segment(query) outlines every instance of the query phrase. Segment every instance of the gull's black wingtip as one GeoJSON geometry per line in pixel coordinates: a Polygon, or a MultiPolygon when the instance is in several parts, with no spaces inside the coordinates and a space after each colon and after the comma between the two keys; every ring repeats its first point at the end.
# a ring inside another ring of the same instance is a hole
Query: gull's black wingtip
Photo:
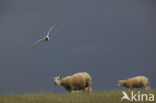
{"type": "Polygon", "coordinates": [[[54,24],[55,27],[59,25],[58,24],[54,24]]]}
{"type": "Polygon", "coordinates": [[[32,50],[34,50],[35,46],[34,47],[33,45],[32,50]]]}

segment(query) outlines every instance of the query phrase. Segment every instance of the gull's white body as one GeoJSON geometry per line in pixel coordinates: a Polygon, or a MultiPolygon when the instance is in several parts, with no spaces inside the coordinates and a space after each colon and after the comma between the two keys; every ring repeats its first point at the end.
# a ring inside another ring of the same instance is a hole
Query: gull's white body
{"type": "Polygon", "coordinates": [[[51,33],[53,29],[54,31],[54,27],[57,25],[55,25],[51,27],[48,32],[47,35],[43,38],[37,41],[33,46],[34,49],[39,43],[40,43],[44,41],[47,41],[48,42],[50,38],[49,37],[50,31],[51,33]]]}

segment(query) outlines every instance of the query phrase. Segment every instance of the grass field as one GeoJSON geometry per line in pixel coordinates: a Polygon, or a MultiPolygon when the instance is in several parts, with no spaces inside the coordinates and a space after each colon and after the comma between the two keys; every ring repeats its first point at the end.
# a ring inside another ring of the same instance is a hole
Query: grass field
{"type": "MultiPolygon", "coordinates": [[[[123,97],[122,91],[118,90],[114,90],[112,91],[94,92],[92,94],[84,93],[61,93],[63,94],[57,93],[59,94],[51,93],[28,93],[20,95],[16,95],[0,96],[0,103],[156,103],[156,101],[154,102],[134,102],[126,100],[121,101],[122,95],[123,97]]],[[[140,93],[152,94],[156,95],[156,90],[151,90],[153,91],[140,91],[140,93]]],[[[130,95],[130,91],[124,91],[127,92],[129,96],[130,95]]],[[[139,92],[135,91],[133,92],[137,93],[139,92]]]]}

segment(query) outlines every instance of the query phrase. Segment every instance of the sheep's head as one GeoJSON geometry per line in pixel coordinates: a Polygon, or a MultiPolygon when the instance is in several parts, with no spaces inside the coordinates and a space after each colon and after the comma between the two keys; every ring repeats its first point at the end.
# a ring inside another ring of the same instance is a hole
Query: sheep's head
{"type": "Polygon", "coordinates": [[[120,86],[124,86],[124,80],[119,80],[118,83],[119,88],[120,86]]]}
{"type": "Polygon", "coordinates": [[[55,77],[53,78],[54,80],[55,85],[61,85],[62,79],[62,77],[60,76],[55,77]]]}

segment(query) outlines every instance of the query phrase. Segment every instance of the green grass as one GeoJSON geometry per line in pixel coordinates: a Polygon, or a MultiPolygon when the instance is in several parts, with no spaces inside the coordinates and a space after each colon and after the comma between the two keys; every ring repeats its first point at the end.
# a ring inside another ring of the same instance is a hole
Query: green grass
{"type": "MultiPolygon", "coordinates": [[[[0,96],[0,103],[156,103],[156,101],[154,102],[134,102],[125,100],[121,102],[121,98],[123,95],[122,96],[122,91],[118,90],[114,90],[112,91],[94,92],[92,94],[84,93],[60,93],[57,94],[53,93],[28,93],[20,95],[14,95],[4,96],[0,96]]],[[[152,93],[156,95],[156,90],[151,90],[153,91],[141,91],[141,93],[152,93]]],[[[125,91],[129,94],[131,92],[129,91],[125,91]]],[[[137,91],[134,92],[137,93],[137,91]]]]}

